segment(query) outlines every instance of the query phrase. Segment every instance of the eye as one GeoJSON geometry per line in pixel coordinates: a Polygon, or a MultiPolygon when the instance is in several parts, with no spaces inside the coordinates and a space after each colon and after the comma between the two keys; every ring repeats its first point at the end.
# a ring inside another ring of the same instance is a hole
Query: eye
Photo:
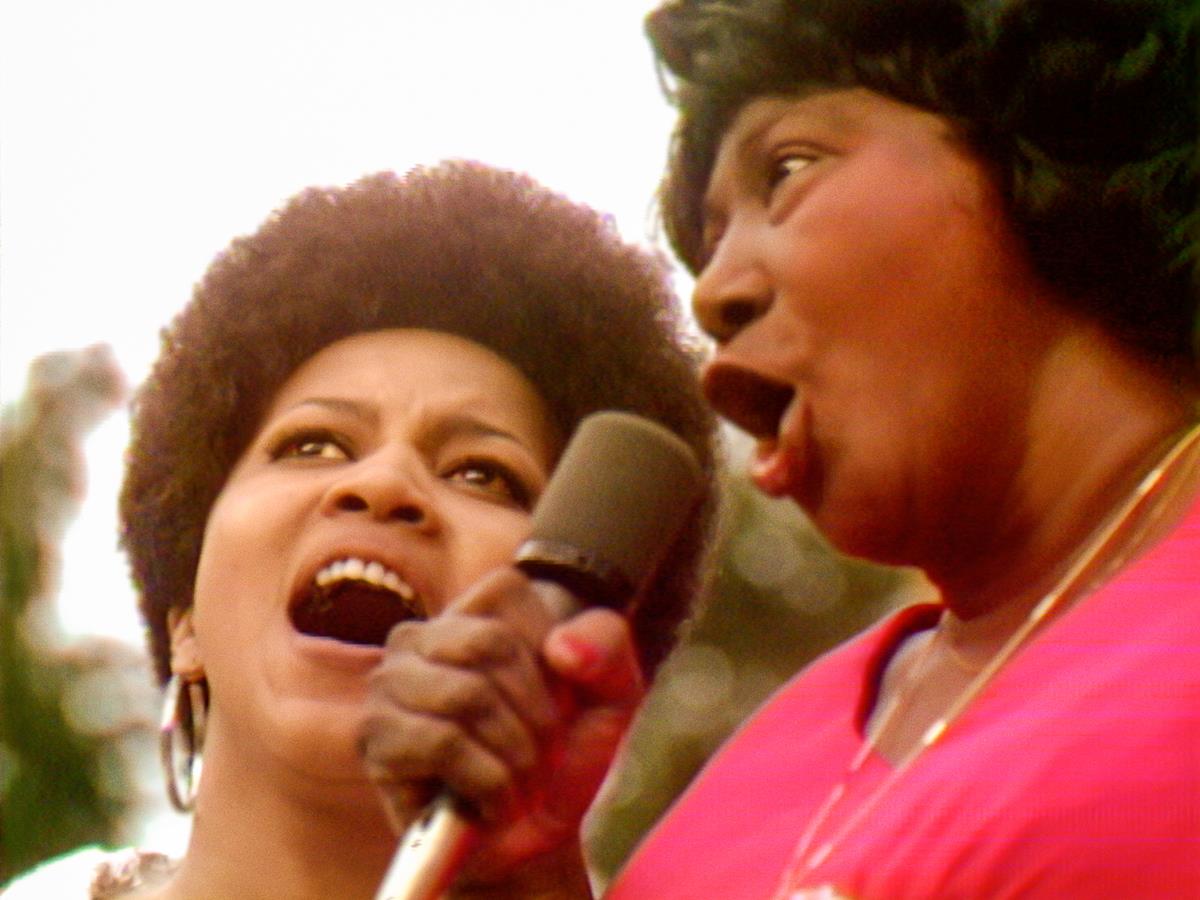
{"type": "Polygon", "coordinates": [[[781,149],[771,159],[767,176],[767,183],[769,190],[774,188],[789,177],[806,169],[820,159],[820,155],[815,149],[790,147],[781,149]]]}
{"type": "Polygon", "coordinates": [[[443,477],[452,482],[461,484],[472,490],[496,497],[506,503],[525,509],[532,509],[533,492],[525,483],[523,479],[507,466],[494,460],[472,458],[457,462],[444,471],[443,477]]]}
{"type": "Polygon", "coordinates": [[[306,430],[291,432],[284,435],[271,445],[270,456],[272,460],[295,459],[348,460],[351,456],[347,440],[331,432],[324,430],[306,430]]]}

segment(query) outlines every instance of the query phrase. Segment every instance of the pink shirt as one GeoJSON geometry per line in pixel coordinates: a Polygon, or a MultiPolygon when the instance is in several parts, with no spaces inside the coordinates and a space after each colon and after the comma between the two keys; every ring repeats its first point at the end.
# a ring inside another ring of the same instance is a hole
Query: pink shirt
{"type": "MultiPolygon", "coordinates": [[[[1200,898],[1200,499],[1178,529],[1115,579],[1046,627],[1006,666],[936,745],[919,758],[805,884],[830,885],[859,900],[996,900],[1000,898],[1200,898]]],[[[862,744],[863,716],[872,703],[881,666],[906,633],[929,625],[938,609],[928,606],[905,610],[818,661],[787,685],[726,744],[641,846],[607,895],[608,900],[762,899],[773,897],[801,835],[862,744]]],[[[850,781],[847,792],[813,844],[829,837],[887,775],[890,765],[876,755],[850,781]]]]}

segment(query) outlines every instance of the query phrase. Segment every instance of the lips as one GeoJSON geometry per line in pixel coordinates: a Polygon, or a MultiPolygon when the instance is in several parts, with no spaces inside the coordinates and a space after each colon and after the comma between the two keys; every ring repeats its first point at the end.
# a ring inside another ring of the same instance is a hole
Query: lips
{"type": "Polygon", "coordinates": [[[768,378],[739,365],[722,360],[718,357],[704,369],[702,384],[703,390],[711,406],[722,416],[751,436],[760,439],[774,438],[779,435],[781,423],[795,399],[796,391],[790,384],[768,378]]]}
{"type": "Polygon", "coordinates": [[[704,370],[703,385],[705,395],[718,413],[757,440],[756,451],[749,468],[749,474],[758,489],[769,496],[776,497],[787,495],[801,501],[812,492],[814,469],[809,460],[808,413],[803,396],[793,385],[764,375],[745,366],[719,356],[704,370]]]}
{"type": "Polygon", "coordinates": [[[396,572],[379,561],[350,556],[337,559],[322,567],[298,593],[290,607],[290,617],[295,628],[302,634],[355,645],[383,646],[390,630],[399,622],[424,617],[423,604],[412,586],[396,572]]]}
{"type": "Polygon", "coordinates": [[[759,442],[749,469],[751,479],[759,490],[770,497],[780,497],[793,492],[804,480],[804,467],[802,454],[795,448],[773,439],[759,442]]]}

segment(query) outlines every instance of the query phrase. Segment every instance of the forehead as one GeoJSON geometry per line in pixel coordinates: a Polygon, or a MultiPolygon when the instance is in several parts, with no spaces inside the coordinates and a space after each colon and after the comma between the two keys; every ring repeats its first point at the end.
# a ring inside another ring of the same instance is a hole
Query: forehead
{"type": "Polygon", "coordinates": [[[845,133],[861,127],[879,101],[887,101],[884,97],[864,88],[810,88],[787,94],[759,96],[748,101],[737,112],[723,135],[719,145],[723,151],[733,145],[740,146],[756,138],[778,120],[784,117],[845,133]]]}
{"type": "Polygon", "coordinates": [[[545,431],[549,418],[545,403],[537,389],[512,363],[481,344],[451,334],[421,329],[399,328],[356,334],[324,347],[299,366],[279,390],[271,407],[275,412],[314,396],[338,396],[383,406],[428,407],[432,404],[461,407],[502,415],[545,431]]]}
{"type": "Polygon", "coordinates": [[[705,211],[723,200],[722,194],[736,186],[737,179],[760,168],[776,140],[785,140],[791,144],[807,143],[813,148],[832,153],[844,153],[871,141],[914,146],[927,142],[941,142],[955,134],[953,127],[945,117],[865,88],[811,88],[787,95],[759,96],[743,105],[720,138],[705,194],[705,211]]]}
{"type": "Polygon", "coordinates": [[[393,357],[440,358],[473,368],[508,370],[519,377],[523,377],[510,362],[490,349],[474,341],[449,333],[419,328],[385,328],[378,330],[358,333],[338,340],[321,348],[297,367],[290,380],[296,381],[333,376],[343,372],[348,363],[362,364],[387,363],[393,357]]]}

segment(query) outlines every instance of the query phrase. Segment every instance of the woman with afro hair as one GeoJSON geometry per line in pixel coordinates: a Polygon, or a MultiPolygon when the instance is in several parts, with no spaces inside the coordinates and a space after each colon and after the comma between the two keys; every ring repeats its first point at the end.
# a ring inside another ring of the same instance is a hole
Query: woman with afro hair
{"type": "Polygon", "coordinates": [[[158,676],[167,687],[163,750],[170,800],[195,814],[188,849],[179,861],[136,850],[88,854],[50,865],[10,887],[10,897],[373,898],[405,827],[421,810],[431,781],[463,788],[487,816],[481,834],[507,847],[555,848],[525,872],[507,861],[499,884],[485,854],[459,878],[463,896],[535,896],[544,884],[586,890],[575,823],[588,805],[648,678],[668,650],[695,591],[714,497],[706,479],[695,514],[665,551],[636,602],[620,616],[582,613],[538,640],[529,638],[526,609],[537,609],[536,585],[510,565],[565,443],[584,417],[601,410],[623,410],[658,422],[691,448],[706,476],[713,472],[712,418],[698,391],[693,357],[661,258],[621,242],[609,220],[517,174],[458,161],[301,193],[216,258],[183,311],[163,333],[161,356],[136,397],[121,508],[123,534],[158,676]],[[463,692],[451,664],[472,660],[488,654],[488,680],[463,692]],[[508,792],[533,780],[546,790],[536,804],[508,805],[499,766],[513,770],[508,792]],[[474,734],[446,734],[440,703],[457,715],[466,695],[474,718],[474,734]],[[581,699],[579,716],[560,714],[548,680],[570,686],[581,699]],[[509,715],[503,691],[525,679],[520,696],[537,714],[509,715]],[[557,765],[543,749],[558,743],[591,749],[557,765]],[[404,680],[418,654],[427,673],[404,680]],[[606,646],[626,650],[621,659],[596,657],[606,646]]]}

